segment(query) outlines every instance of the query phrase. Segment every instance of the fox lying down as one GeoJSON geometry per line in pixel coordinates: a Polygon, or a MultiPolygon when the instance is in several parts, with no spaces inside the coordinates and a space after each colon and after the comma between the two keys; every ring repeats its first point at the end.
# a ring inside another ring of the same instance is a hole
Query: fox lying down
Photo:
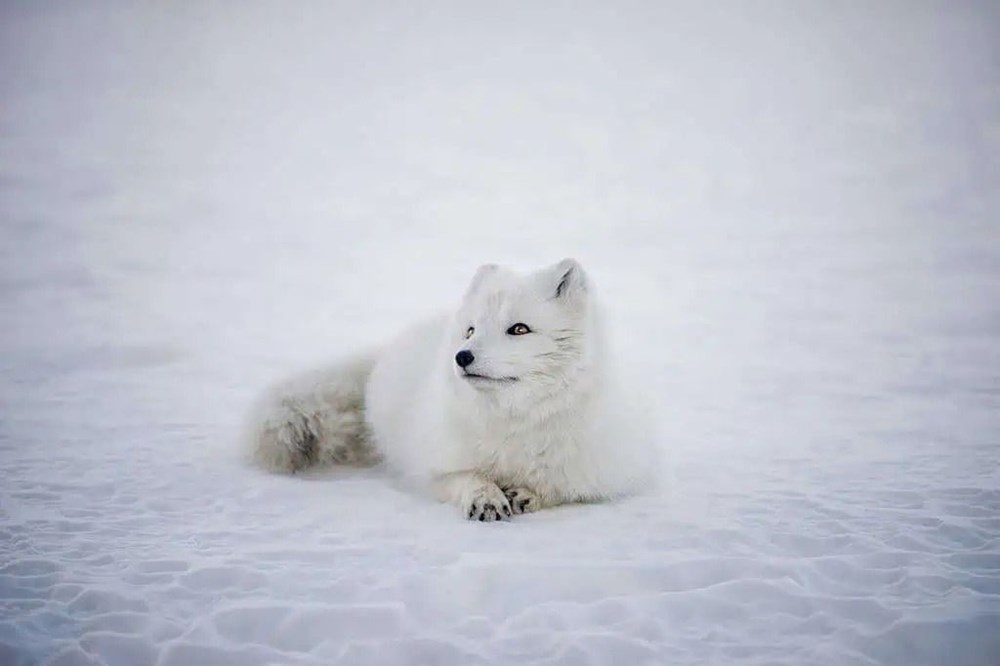
{"type": "Polygon", "coordinates": [[[319,464],[370,465],[382,462],[414,488],[457,506],[468,520],[494,521],[568,502],[599,501],[634,492],[650,481],[655,458],[650,441],[636,435],[634,397],[623,394],[609,370],[600,318],[588,278],[578,262],[568,259],[526,275],[488,263],[478,269],[456,311],[416,325],[377,351],[285,382],[268,393],[254,412],[251,445],[255,462],[272,471],[293,472],[319,464]]]}

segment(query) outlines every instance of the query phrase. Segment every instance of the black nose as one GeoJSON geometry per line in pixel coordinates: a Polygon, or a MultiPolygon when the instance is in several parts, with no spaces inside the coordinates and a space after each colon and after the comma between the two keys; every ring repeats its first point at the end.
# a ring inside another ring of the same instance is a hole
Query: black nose
{"type": "Polygon", "coordinates": [[[455,359],[456,363],[462,368],[464,368],[472,364],[475,359],[474,355],[470,351],[466,350],[462,350],[457,353],[455,359]]]}

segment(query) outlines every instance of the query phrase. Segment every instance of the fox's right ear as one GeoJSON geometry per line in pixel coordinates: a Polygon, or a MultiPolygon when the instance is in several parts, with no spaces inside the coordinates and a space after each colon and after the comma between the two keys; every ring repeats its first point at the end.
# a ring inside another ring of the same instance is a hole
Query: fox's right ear
{"type": "Polygon", "coordinates": [[[490,275],[496,272],[499,267],[499,265],[490,263],[492,264],[484,264],[478,268],[466,292],[466,298],[476,292],[490,275]]]}
{"type": "Polygon", "coordinates": [[[578,301],[585,298],[587,290],[587,280],[582,267],[575,259],[567,258],[543,272],[544,282],[552,294],[552,298],[570,301],[578,301]]]}

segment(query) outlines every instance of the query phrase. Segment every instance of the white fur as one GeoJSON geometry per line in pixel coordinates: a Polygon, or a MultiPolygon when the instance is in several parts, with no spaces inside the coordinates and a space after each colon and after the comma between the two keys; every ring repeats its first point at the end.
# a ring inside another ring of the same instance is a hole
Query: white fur
{"type": "Polygon", "coordinates": [[[440,500],[456,504],[469,519],[500,520],[510,515],[567,502],[602,500],[632,491],[648,479],[653,466],[652,447],[627,424],[627,397],[617,392],[605,361],[603,333],[588,278],[579,263],[569,259],[526,276],[489,264],[478,270],[457,311],[410,328],[375,355],[294,380],[271,392],[260,406],[253,438],[255,459],[267,469],[292,472],[314,463],[370,464],[381,458],[402,478],[440,500]],[[456,362],[457,351],[469,350],[476,358],[464,371],[456,362]],[[515,323],[526,323],[531,332],[521,336],[507,333],[515,323]],[[493,379],[468,378],[468,372],[493,379]]]}

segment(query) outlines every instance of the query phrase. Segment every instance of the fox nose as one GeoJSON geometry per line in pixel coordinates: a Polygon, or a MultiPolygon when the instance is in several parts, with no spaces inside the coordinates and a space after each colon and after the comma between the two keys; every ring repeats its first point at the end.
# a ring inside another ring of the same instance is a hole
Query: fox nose
{"type": "Polygon", "coordinates": [[[460,350],[456,355],[455,360],[459,367],[464,368],[472,364],[475,359],[474,355],[470,351],[466,350],[460,350]]]}

